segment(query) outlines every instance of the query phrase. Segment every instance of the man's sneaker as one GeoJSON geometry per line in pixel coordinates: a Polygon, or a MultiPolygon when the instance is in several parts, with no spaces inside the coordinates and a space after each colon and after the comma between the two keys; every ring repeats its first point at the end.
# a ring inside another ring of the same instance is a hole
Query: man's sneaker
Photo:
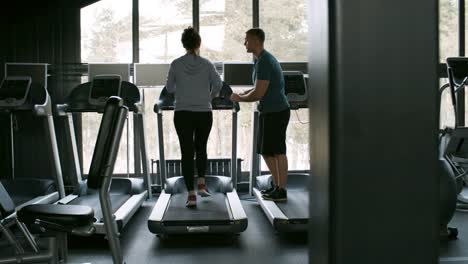
{"type": "Polygon", "coordinates": [[[196,193],[202,197],[207,197],[211,196],[211,195],[207,189],[205,184],[198,184],[198,192],[196,193]]]}
{"type": "Polygon", "coordinates": [[[195,208],[196,206],[196,195],[190,194],[189,194],[187,199],[186,206],[186,207],[191,208],[195,208]]]}
{"type": "Polygon", "coordinates": [[[271,185],[270,188],[263,190],[261,190],[261,194],[264,195],[264,194],[268,194],[275,190],[276,186],[272,183],[274,182],[270,182],[271,185]]]}
{"type": "Polygon", "coordinates": [[[263,199],[271,201],[279,202],[283,202],[287,201],[287,193],[286,189],[280,188],[276,188],[275,190],[268,194],[262,195],[263,199]]]}

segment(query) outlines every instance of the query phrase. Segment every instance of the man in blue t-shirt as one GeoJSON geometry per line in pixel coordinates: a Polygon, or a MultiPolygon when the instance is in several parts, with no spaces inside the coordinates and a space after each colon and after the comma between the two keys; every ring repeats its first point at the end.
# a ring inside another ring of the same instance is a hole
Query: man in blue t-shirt
{"type": "Polygon", "coordinates": [[[259,126],[257,148],[257,153],[262,155],[272,175],[273,185],[269,189],[261,191],[265,200],[279,201],[287,201],[286,185],[288,173],[288,162],[286,154],[286,132],[290,116],[290,107],[285,92],[285,86],[284,79],[281,67],[279,63],[273,55],[264,49],[265,34],[263,30],[259,28],[252,28],[246,32],[245,42],[244,44],[248,53],[252,53],[255,57],[254,71],[252,76],[255,87],[239,94],[233,93],[230,100],[237,102],[252,102],[259,101],[259,126]]]}

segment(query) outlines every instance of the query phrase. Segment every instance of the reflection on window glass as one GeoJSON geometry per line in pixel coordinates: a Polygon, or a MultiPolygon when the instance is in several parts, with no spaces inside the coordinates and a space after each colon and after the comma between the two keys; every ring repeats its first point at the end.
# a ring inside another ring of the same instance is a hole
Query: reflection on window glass
{"type": "MultiPolygon", "coordinates": [[[[127,63],[132,61],[132,0],[102,0],[81,9],[81,58],[82,62],[92,62],[127,63]]],[[[102,115],[95,113],[83,113],[82,118],[83,154],[83,174],[89,173],[89,168],[93,153],[102,115]]],[[[114,172],[120,174],[133,173],[134,169],[133,142],[133,130],[132,115],[129,115],[129,131],[128,136],[129,138],[127,146],[127,125],[124,129],[117,159],[115,165],[114,172]],[[129,163],[127,167],[127,157],[129,163]]]]}
{"type": "MultiPolygon", "coordinates": [[[[122,134],[118,153],[114,169],[114,173],[121,174],[133,173],[135,168],[134,164],[133,129],[133,114],[130,112],[122,134]],[[129,163],[127,168],[127,157],[129,163]],[[127,139],[127,134],[128,136],[128,142],[127,139]]],[[[82,125],[83,129],[82,133],[83,141],[83,173],[88,175],[93,154],[102,117],[102,114],[94,113],[82,113],[82,125]]]]}
{"type": "MultiPolygon", "coordinates": [[[[225,158],[230,159],[231,155],[232,125],[232,111],[215,111],[213,115],[213,124],[207,147],[208,155],[209,159],[220,158],[225,158]]],[[[153,105],[157,102],[162,89],[161,87],[153,87],[149,88],[144,88],[145,98],[145,125],[148,149],[148,157],[155,160],[159,159],[159,154],[157,132],[157,117],[153,110],[153,105]]],[[[251,121],[253,104],[247,103],[241,103],[241,110],[238,114],[238,150],[237,157],[243,159],[242,168],[243,171],[248,171],[250,167],[251,145],[252,140],[251,129],[251,121]]],[[[166,159],[180,159],[180,148],[178,139],[173,122],[173,111],[163,111],[165,155],[166,159]]]]}
{"type": "Polygon", "coordinates": [[[102,0],[81,9],[81,62],[132,62],[132,0],[102,0]]]}
{"type": "MultiPolygon", "coordinates": [[[[81,53],[83,62],[132,62],[132,0],[102,0],[81,9],[81,53]]],[[[202,38],[201,55],[212,61],[234,61],[247,62],[252,61],[252,55],[247,53],[243,44],[246,30],[252,28],[252,0],[200,0],[200,33],[202,38]]],[[[140,63],[169,63],[186,53],[180,40],[183,29],[192,25],[192,0],[139,0],[139,21],[140,63]]],[[[303,0],[287,1],[260,1],[260,25],[266,32],[266,48],[281,61],[307,61],[307,21],[306,17],[307,1],[303,0]]],[[[290,170],[305,170],[309,169],[308,131],[307,127],[308,117],[308,109],[302,109],[296,112],[292,111],[287,137],[287,145],[290,170]]],[[[215,111],[213,118],[213,125],[208,144],[208,158],[230,158],[232,131],[231,123],[232,113],[228,111],[215,111]]],[[[255,103],[241,103],[238,115],[238,158],[242,159],[242,171],[250,171],[252,143],[252,115],[255,103]]],[[[159,156],[157,134],[157,115],[152,111],[163,87],[145,87],[145,113],[144,118],[147,143],[147,158],[157,160],[159,156]]],[[[100,114],[88,113],[82,115],[83,125],[83,141],[84,173],[88,172],[101,118],[100,114]]],[[[128,149],[127,145],[127,127],[124,128],[115,170],[116,173],[134,173],[133,136],[132,115],[129,115],[128,149]],[[130,161],[127,169],[127,155],[130,161]]],[[[172,111],[164,111],[164,120],[165,155],[167,159],[180,159],[180,149],[177,135],[174,128],[172,111]]],[[[251,87],[232,87],[237,92],[251,87]]],[[[266,170],[264,163],[262,168],[266,170]]]]}
{"type": "Polygon", "coordinates": [[[308,60],[307,47],[307,34],[308,30],[307,21],[307,0],[277,0],[275,1],[260,1],[260,26],[265,32],[266,37],[265,44],[265,48],[271,52],[279,61],[297,61],[304,62],[308,60]]]}
{"type": "MultiPolygon", "coordinates": [[[[455,115],[453,107],[449,88],[447,88],[442,92],[441,96],[440,109],[440,119],[439,126],[440,128],[449,127],[454,127],[455,123],[455,115]]],[[[448,79],[440,79],[440,87],[448,83],[448,79]]]]}
{"type": "MultiPolygon", "coordinates": [[[[252,156],[252,144],[253,140],[252,129],[252,120],[253,112],[255,105],[254,103],[240,103],[240,111],[238,114],[238,131],[237,129],[238,137],[238,144],[237,149],[238,151],[237,156],[243,160],[242,165],[242,171],[250,171],[252,156]]],[[[242,90],[240,89],[233,89],[237,92],[240,92],[242,90]]]]}
{"type": "Polygon", "coordinates": [[[200,0],[200,32],[202,40],[201,51],[201,55],[212,61],[252,61],[252,55],[247,53],[243,44],[246,31],[252,27],[252,0],[200,0]]]}
{"type": "MultiPolygon", "coordinates": [[[[291,110],[291,117],[287,133],[287,146],[290,170],[309,170],[308,131],[308,109],[291,110]]],[[[229,111],[214,111],[213,118],[213,125],[210,134],[207,149],[209,159],[220,158],[230,159],[231,151],[232,131],[232,113],[229,111]]],[[[237,132],[238,134],[237,157],[243,160],[242,165],[242,171],[249,171],[251,162],[252,142],[253,137],[252,132],[252,115],[255,105],[254,103],[241,103],[238,115],[238,125],[237,132]]],[[[149,88],[144,88],[145,100],[145,115],[144,117],[149,159],[159,160],[159,154],[157,132],[157,117],[153,110],[153,106],[158,100],[162,87],[153,87],[149,88]]],[[[173,123],[173,111],[164,111],[163,115],[164,139],[165,155],[166,159],[180,159],[180,148],[177,135],[173,123]]],[[[249,87],[232,87],[235,92],[241,92],[249,87]]],[[[266,165],[262,165],[262,169],[267,170],[266,165]]]]}
{"type": "Polygon", "coordinates": [[[186,0],[139,0],[139,11],[140,15],[139,20],[140,56],[140,62],[149,63],[169,63],[176,58],[185,54],[185,50],[182,45],[180,39],[184,28],[192,25],[192,1],[186,0]]]}
{"type": "Polygon", "coordinates": [[[439,0],[439,48],[440,52],[439,56],[440,62],[445,63],[447,57],[459,55],[458,54],[458,1],[448,0],[439,0]]]}

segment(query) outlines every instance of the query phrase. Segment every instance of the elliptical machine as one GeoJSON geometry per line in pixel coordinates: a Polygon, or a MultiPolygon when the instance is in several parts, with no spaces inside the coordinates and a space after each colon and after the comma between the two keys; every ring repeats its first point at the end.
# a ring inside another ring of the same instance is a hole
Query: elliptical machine
{"type": "Polygon", "coordinates": [[[448,144],[452,145],[452,135],[455,130],[453,129],[446,128],[441,130],[439,140],[439,210],[440,208],[439,215],[440,223],[439,238],[442,240],[452,240],[457,239],[458,233],[458,229],[453,227],[449,227],[448,224],[452,219],[457,207],[457,196],[462,188],[462,185],[460,180],[460,176],[449,157],[447,150],[448,144]]]}
{"type": "Polygon", "coordinates": [[[452,228],[447,226],[453,216],[455,211],[468,212],[468,199],[462,194],[464,186],[468,185],[468,127],[460,127],[458,121],[458,92],[463,89],[468,82],[468,58],[464,57],[452,57],[447,59],[447,70],[449,82],[439,89],[439,110],[442,94],[448,87],[450,90],[450,96],[455,117],[454,126],[441,129],[439,135],[439,148],[440,180],[439,191],[440,195],[439,199],[440,217],[440,238],[449,240],[456,239],[458,234],[457,228],[452,228]]]}

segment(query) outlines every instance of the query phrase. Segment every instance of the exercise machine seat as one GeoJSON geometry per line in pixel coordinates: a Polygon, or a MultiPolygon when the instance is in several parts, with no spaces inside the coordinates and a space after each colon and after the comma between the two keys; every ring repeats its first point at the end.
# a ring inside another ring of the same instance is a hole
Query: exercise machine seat
{"type": "Polygon", "coordinates": [[[68,228],[74,228],[91,225],[94,221],[94,212],[92,208],[87,206],[71,205],[40,204],[30,205],[24,207],[17,212],[18,220],[26,224],[34,224],[38,220],[59,225],[68,228]]]}

